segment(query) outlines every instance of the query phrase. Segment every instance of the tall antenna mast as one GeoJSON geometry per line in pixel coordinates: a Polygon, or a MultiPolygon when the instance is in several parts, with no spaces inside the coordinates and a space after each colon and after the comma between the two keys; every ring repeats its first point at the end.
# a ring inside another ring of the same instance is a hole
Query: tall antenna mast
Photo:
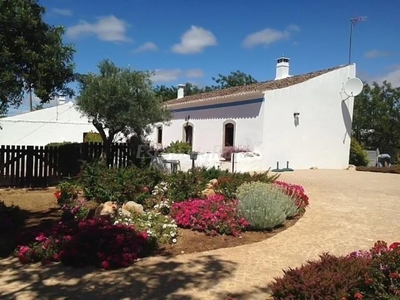
{"type": "Polygon", "coordinates": [[[358,22],[362,22],[367,20],[367,16],[361,16],[363,17],[359,17],[351,18],[350,21],[350,32],[349,49],[349,57],[348,62],[349,66],[351,64],[352,46],[352,40],[353,26],[355,26],[358,22]]]}

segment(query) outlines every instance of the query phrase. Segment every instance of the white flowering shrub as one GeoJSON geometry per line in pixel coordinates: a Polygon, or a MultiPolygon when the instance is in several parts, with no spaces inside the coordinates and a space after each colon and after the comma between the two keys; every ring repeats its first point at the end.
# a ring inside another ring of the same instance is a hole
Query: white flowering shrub
{"type": "Polygon", "coordinates": [[[140,215],[138,214],[133,214],[128,216],[123,214],[120,209],[114,218],[114,224],[118,224],[133,225],[139,231],[147,231],[150,237],[156,239],[158,243],[166,244],[169,243],[177,243],[177,226],[174,220],[170,216],[161,214],[160,212],[146,212],[140,215]]]}
{"type": "Polygon", "coordinates": [[[154,211],[159,212],[164,215],[169,215],[170,213],[170,209],[173,203],[172,199],[167,199],[166,194],[168,190],[168,183],[164,182],[160,182],[159,184],[155,186],[152,192],[151,202],[150,206],[154,211]]]}

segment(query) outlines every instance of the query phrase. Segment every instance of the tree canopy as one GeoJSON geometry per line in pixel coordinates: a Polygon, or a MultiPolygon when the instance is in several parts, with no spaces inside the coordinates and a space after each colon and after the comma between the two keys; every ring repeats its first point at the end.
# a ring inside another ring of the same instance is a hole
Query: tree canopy
{"type": "MultiPolygon", "coordinates": [[[[163,99],[163,101],[167,101],[173,99],[177,97],[177,88],[176,86],[172,86],[168,87],[164,85],[162,85],[154,87],[154,90],[155,94],[163,99]]],[[[190,83],[186,83],[184,88],[185,92],[185,96],[193,95],[196,94],[204,92],[204,89],[190,83]]]]}
{"type": "Polygon", "coordinates": [[[220,74],[219,73],[217,78],[212,78],[217,84],[216,89],[223,89],[231,87],[239,86],[243,86],[252,84],[257,83],[257,80],[255,79],[250,75],[244,73],[244,72],[238,70],[233,72],[232,72],[228,75],[224,75],[220,74]]]}
{"type": "Polygon", "coordinates": [[[371,85],[365,83],[362,93],[356,97],[355,101],[353,117],[353,136],[364,145],[373,149],[379,148],[381,153],[388,153],[395,157],[399,153],[400,155],[400,87],[395,88],[385,80],[381,85],[375,82],[371,85]]]}
{"type": "MultiPolygon", "coordinates": [[[[218,78],[212,77],[212,79],[216,84],[211,86],[199,87],[196,85],[189,83],[185,83],[185,96],[189,96],[191,95],[223,89],[231,87],[248,85],[250,84],[257,83],[257,80],[252,77],[252,76],[238,70],[230,73],[229,75],[218,74],[218,78]]],[[[177,87],[173,86],[168,87],[164,85],[159,85],[154,87],[154,92],[165,101],[177,98],[177,87]]]]}
{"type": "Polygon", "coordinates": [[[74,71],[73,56],[75,51],[71,45],[64,44],[62,40],[65,28],[48,25],[43,21],[44,7],[40,6],[36,0],[1,0],[0,5],[0,112],[6,113],[9,106],[19,106],[24,98],[24,93],[33,90],[37,97],[44,103],[49,101],[58,94],[72,95],[73,91],[66,86],[74,80],[74,71]]]}
{"type": "Polygon", "coordinates": [[[133,134],[140,137],[150,132],[150,125],[159,122],[167,122],[170,118],[170,112],[163,106],[162,101],[153,91],[151,79],[151,73],[131,70],[130,68],[123,68],[117,67],[114,63],[109,60],[104,60],[98,66],[99,70],[98,74],[90,73],[78,77],[79,81],[79,95],[77,98],[77,104],[82,113],[92,120],[94,126],[98,131],[101,136],[105,146],[106,153],[108,153],[109,147],[118,133],[133,134]]]}

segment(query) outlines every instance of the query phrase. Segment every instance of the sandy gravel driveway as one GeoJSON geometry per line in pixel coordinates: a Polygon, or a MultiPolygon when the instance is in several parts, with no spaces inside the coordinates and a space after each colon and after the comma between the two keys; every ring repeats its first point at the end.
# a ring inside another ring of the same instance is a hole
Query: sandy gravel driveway
{"type": "Polygon", "coordinates": [[[30,266],[22,266],[12,259],[0,260],[0,299],[168,299],[226,299],[226,295],[232,295],[236,299],[265,299],[267,291],[266,284],[276,276],[281,276],[283,268],[299,266],[307,260],[317,258],[320,253],[328,251],[334,254],[344,254],[357,249],[368,249],[379,239],[391,242],[400,240],[400,175],[382,174],[352,171],[336,171],[308,170],[282,174],[280,180],[296,183],[303,185],[311,200],[311,205],[304,217],[289,229],[263,242],[233,248],[216,250],[199,254],[184,255],[171,259],[152,257],[139,262],[127,269],[107,272],[87,268],[76,270],[55,265],[44,268],[36,265],[30,266]]]}

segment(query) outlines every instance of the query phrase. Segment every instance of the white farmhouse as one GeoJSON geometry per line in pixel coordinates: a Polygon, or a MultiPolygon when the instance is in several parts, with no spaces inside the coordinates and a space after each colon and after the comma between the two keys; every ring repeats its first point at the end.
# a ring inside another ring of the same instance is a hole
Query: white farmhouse
{"type": "Polygon", "coordinates": [[[179,85],[177,98],[166,102],[167,108],[173,112],[172,121],[167,125],[157,124],[150,137],[153,142],[164,147],[174,141],[185,141],[191,144],[194,151],[201,153],[220,153],[222,148],[228,146],[245,147],[258,154],[257,164],[252,166],[250,170],[264,170],[276,168],[278,162],[283,169],[288,163],[291,169],[308,169],[314,167],[321,169],[343,169],[348,167],[354,97],[350,97],[344,93],[344,85],[351,78],[356,77],[356,68],[354,64],[293,76],[289,75],[289,58],[282,57],[277,60],[275,80],[184,97],[183,85],[179,85]]]}
{"type": "Polygon", "coordinates": [[[92,123],[78,111],[76,104],[72,102],[65,103],[65,100],[60,99],[57,106],[38,110],[0,119],[0,125],[3,129],[0,129],[0,145],[12,145],[43,146],[53,142],[83,142],[83,137],[84,133],[94,131],[92,123]]]}

